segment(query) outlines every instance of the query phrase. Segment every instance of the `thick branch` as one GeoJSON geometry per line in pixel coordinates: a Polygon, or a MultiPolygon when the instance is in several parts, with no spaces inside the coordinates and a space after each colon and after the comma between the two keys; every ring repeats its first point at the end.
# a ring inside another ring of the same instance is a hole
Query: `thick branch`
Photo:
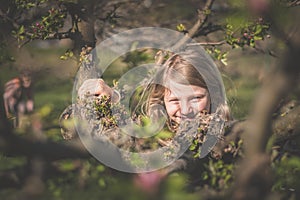
{"type": "Polygon", "coordinates": [[[274,123],[273,126],[273,131],[275,138],[275,142],[280,142],[284,141],[288,139],[294,138],[295,136],[300,135],[300,106],[297,106],[297,107],[291,110],[286,116],[278,118],[274,123]]]}
{"type": "MultiPolygon", "coordinates": [[[[289,113],[272,121],[272,131],[274,138],[274,143],[283,142],[292,139],[297,136],[300,135],[300,106],[294,107],[296,108],[291,109],[289,113]]],[[[218,155],[222,155],[223,150],[233,141],[237,141],[238,139],[242,137],[249,125],[249,120],[244,120],[242,121],[236,121],[231,123],[228,127],[225,133],[226,136],[225,136],[224,140],[220,140],[214,148],[214,152],[218,154],[218,155]]]]}
{"type": "Polygon", "coordinates": [[[90,154],[86,150],[79,140],[70,142],[65,142],[64,144],[60,144],[55,142],[50,141],[44,142],[37,141],[33,141],[23,138],[17,136],[12,133],[8,133],[13,135],[6,137],[0,136],[0,149],[5,155],[10,156],[30,156],[39,155],[48,160],[53,160],[79,158],[89,158],[90,154]]]}
{"type": "Polygon", "coordinates": [[[287,41],[284,31],[280,29],[276,30],[276,28],[281,26],[277,21],[273,21],[275,33],[277,33],[282,39],[286,41],[287,49],[283,58],[277,65],[274,71],[270,73],[266,77],[262,88],[257,96],[255,103],[252,110],[253,111],[249,119],[249,123],[245,132],[245,156],[247,157],[241,165],[241,169],[238,173],[237,179],[233,194],[234,199],[264,199],[268,193],[270,189],[269,163],[268,162],[269,158],[267,157],[265,152],[267,143],[272,133],[271,129],[272,129],[271,123],[274,110],[281,100],[289,94],[297,83],[299,76],[300,68],[297,66],[300,61],[300,44],[296,37],[287,41]],[[263,170],[263,172],[258,170],[263,170]]]}

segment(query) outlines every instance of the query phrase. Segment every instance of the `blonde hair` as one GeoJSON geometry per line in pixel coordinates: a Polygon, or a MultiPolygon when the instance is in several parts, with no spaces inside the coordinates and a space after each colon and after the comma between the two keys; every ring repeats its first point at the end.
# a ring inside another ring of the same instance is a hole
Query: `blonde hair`
{"type": "Polygon", "coordinates": [[[143,102],[140,107],[141,113],[147,116],[157,115],[157,113],[164,114],[169,120],[169,116],[165,113],[164,96],[167,89],[168,89],[167,84],[171,81],[181,84],[198,86],[206,89],[209,95],[209,100],[210,104],[208,110],[211,113],[218,113],[225,121],[232,120],[230,110],[225,99],[225,93],[222,81],[218,76],[218,72],[212,60],[204,51],[200,53],[190,49],[183,52],[171,56],[158,70],[156,74],[144,89],[140,101],[143,102]],[[158,112],[157,108],[164,108],[158,112]],[[215,96],[210,95],[213,91],[215,96]],[[209,85],[205,82],[208,81],[209,85]]]}

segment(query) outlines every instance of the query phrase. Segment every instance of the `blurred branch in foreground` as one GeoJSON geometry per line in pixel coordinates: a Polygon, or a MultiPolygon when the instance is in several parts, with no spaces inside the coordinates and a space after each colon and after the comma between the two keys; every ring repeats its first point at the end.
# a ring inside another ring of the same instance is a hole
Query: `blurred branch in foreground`
{"type": "MultiPolygon", "coordinates": [[[[272,22],[274,34],[286,44],[286,50],[275,67],[266,77],[262,87],[256,98],[244,135],[245,147],[245,157],[241,164],[240,169],[237,174],[237,179],[235,185],[232,189],[233,199],[266,199],[270,194],[271,184],[270,157],[266,152],[267,144],[272,134],[272,119],[275,108],[280,102],[283,99],[293,92],[295,86],[299,79],[300,67],[299,69],[300,55],[299,25],[293,24],[297,27],[297,31],[291,34],[290,29],[287,29],[278,18],[276,11],[271,9],[277,8],[278,10],[279,5],[272,5],[265,4],[269,6],[261,10],[259,14],[264,14],[272,22]]],[[[296,129],[296,134],[299,134],[298,129],[296,129]]],[[[258,2],[250,1],[254,3],[258,2]]]]}

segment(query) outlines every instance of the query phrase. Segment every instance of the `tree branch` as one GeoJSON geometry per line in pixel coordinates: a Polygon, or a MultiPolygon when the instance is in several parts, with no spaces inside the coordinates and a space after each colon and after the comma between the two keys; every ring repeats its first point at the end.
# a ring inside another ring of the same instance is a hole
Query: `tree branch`
{"type": "MultiPolygon", "coordinates": [[[[180,49],[185,43],[193,37],[194,37],[197,31],[204,25],[207,20],[208,16],[207,12],[210,10],[214,2],[214,0],[207,0],[205,5],[203,9],[201,10],[202,11],[198,10],[198,19],[190,30],[188,30],[184,37],[175,44],[172,48],[174,50],[180,49]]],[[[164,53],[160,52],[156,57],[156,64],[162,64],[162,63],[164,59],[164,53]]]]}
{"type": "Polygon", "coordinates": [[[207,0],[205,5],[203,9],[202,10],[198,10],[198,19],[190,30],[188,30],[184,37],[178,42],[173,46],[173,49],[180,49],[190,38],[194,37],[194,36],[199,29],[204,25],[207,20],[208,17],[208,13],[207,13],[211,8],[214,2],[214,0],[207,0]]]}
{"type": "Polygon", "coordinates": [[[71,158],[69,159],[76,158],[89,158],[90,155],[82,144],[79,140],[65,142],[62,144],[50,141],[40,142],[42,141],[34,141],[17,136],[12,133],[6,133],[12,136],[6,137],[0,136],[0,149],[5,155],[10,156],[32,156],[39,155],[43,157],[47,160],[57,160],[71,158]]]}
{"type": "Polygon", "coordinates": [[[270,175],[269,164],[270,158],[266,154],[266,146],[269,139],[272,134],[272,116],[275,109],[279,102],[291,92],[296,84],[299,77],[300,69],[297,64],[300,62],[300,44],[296,37],[292,42],[285,37],[284,31],[277,27],[281,27],[278,21],[274,21],[274,16],[269,16],[273,21],[274,33],[278,35],[283,40],[287,42],[287,49],[284,56],[272,72],[271,71],[265,79],[262,87],[257,97],[250,116],[248,125],[247,125],[244,136],[245,148],[245,157],[248,159],[244,159],[240,167],[242,170],[238,171],[235,187],[233,190],[233,199],[264,199],[270,190],[270,175]]]}
{"type": "Polygon", "coordinates": [[[287,5],[288,7],[292,7],[299,6],[300,5],[300,1],[298,0],[293,0],[295,1],[288,2],[287,5]]]}
{"type": "Polygon", "coordinates": [[[192,43],[187,44],[187,46],[199,46],[197,45],[204,46],[217,46],[221,45],[226,44],[226,41],[224,40],[217,42],[206,42],[192,43]]]}
{"type": "MultiPolygon", "coordinates": [[[[284,142],[288,140],[292,139],[297,136],[300,135],[300,107],[299,105],[294,108],[291,109],[286,115],[278,117],[278,118],[272,121],[272,134],[274,137],[274,143],[284,142]]],[[[236,141],[240,138],[245,134],[245,131],[249,125],[250,121],[248,120],[245,120],[241,121],[234,121],[230,123],[232,124],[227,125],[227,129],[224,135],[226,135],[225,136],[224,140],[220,140],[216,145],[213,150],[214,152],[220,156],[222,156],[223,152],[224,149],[232,142],[236,141]]]]}

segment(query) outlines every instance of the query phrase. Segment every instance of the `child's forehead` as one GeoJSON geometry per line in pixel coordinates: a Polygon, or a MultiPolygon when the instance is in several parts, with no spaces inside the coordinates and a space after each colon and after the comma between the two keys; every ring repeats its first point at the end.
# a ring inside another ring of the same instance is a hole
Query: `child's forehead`
{"type": "Polygon", "coordinates": [[[207,89],[199,86],[193,85],[180,84],[180,83],[173,82],[172,84],[168,84],[168,85],[165,90],[165,95],[171,97],[175,97],[188,96],[198,94],[205,94],[207,91],[207,89]]]}

